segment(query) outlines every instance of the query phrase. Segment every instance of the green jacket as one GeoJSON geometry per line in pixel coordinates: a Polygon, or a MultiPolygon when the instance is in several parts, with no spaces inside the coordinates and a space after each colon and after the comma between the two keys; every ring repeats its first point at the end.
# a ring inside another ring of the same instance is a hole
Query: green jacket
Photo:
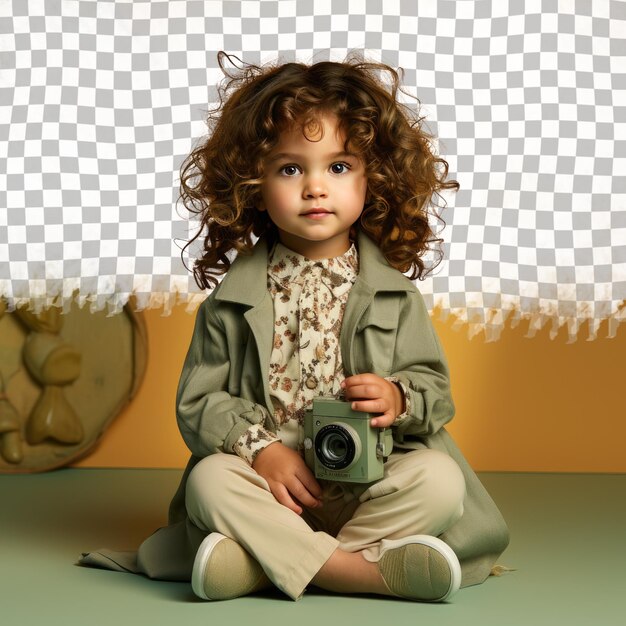
{"type": "MultiPolygon", "coordinates": [[[[273,303],[266,286],[268,243],[261,238],[250,255],[237,257],[225,278],[200,306],[189,350],[183,368],[177,394],[177,418],[181,433],[192,455],[170,508],[169,526],[159,530],[142,544],[137,555],[106,552],[92,553],[82,558],[85,563],[144,573],[153,578],[181,580],[189,579],[194,556],[203,535],[187,518],[184,503],[184,491],[188,473],[201,458],[219,451],[230,452],[233,444],[250,425],[264,421],[266,429],[275,429],[268,385],[268,373],[273,339],[273,303]]],[[[480,583],[488,576],[495,561],[508,544],[508,531],[500,512],[443,427],[453,417],[454,407],[450,393],[447,363],[420,293],[410,280],[388,264],[373,241],[359,230],[357,242],[359,253],[359,274],[350,292],[343,318],[340,345],[345,375],[370,372],[383,376],[395,376],[405,384],[411,396],[411,415],[394,429],[394,439],[399,447],[438,449],[452,456],[465,474],[467,493],[463,517],[441,537],[453,548],[461,561],[464,586],[480,583]]]]}

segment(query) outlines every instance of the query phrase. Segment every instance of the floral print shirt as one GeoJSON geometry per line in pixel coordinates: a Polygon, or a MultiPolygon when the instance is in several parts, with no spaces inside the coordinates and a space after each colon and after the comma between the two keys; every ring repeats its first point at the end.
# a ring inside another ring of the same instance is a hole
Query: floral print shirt
{"type": "MultiPolygon", "coordinates": [[[[341,383],[344,379],[339,340],[343,315],[350,290],[358,274],[358,254],[354,242],[344,255],[328,259],[312,260],[293,252],[278,241],[268,255],[267,286],[274,303],[274,341],[270,360],[269,387],[277,428],[275,435],[260,424],[253,425],[234,443],[234,452],[252,464],[257,454],[269,444],[279,441],[291,448],[303,452],[303,421],[305,411],[312,407],[313,398],[322,395],[342,396],[341,383]]],[[[408,404],[408,395],[402,384],[391,376],[386,379],[400,384],[408,404]]],[[[397,422],[407,416],[409,409],[407,405],[403,414],[397,417],[397,422]]]]}

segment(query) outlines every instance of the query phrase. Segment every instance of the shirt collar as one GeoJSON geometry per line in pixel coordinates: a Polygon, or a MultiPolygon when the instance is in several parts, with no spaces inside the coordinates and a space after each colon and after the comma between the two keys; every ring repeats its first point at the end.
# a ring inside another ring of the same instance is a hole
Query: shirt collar
{"type": "Polygon", "coordinates": [[[359,269],[358,253],[354,242],[344,254],[335,257],[317,260],[310,259],[289,249],[280,242],[276,242],[269,255],[267,270],[269,279],[274,282],[278,289],[287,294],[291,294],[291,284],[297,284],[302,286],[311,281],[321,281],[330,291],[337,298],[347,293],[356,280],[359,269]]]}
{"type": "MultiPolygon", "coordinates": [[[[266,282],[263,277],[267,275],[268,249],[267,237],[262,237],[250,253],[238,255],[228,273],[227,278],[218,285],[215,297],[218,301],[234,302],[252,307],[259,305],[268,294],[266,282]]],[[[375,243],[359,228],[357,232],[357,245],[359,261],[359,269],[355,288],[360,283],[364,292],[393,291],[405,291],[414,292],[418,289],[408,278],[389,265],[375,243]]]]}

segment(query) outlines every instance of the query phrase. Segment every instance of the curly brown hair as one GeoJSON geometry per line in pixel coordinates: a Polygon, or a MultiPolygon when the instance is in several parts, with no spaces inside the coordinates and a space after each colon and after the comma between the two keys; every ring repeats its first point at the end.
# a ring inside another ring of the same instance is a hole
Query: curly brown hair
{"type": "Polygon", "coordinates": [[[321,115],[334,114],[346,138],[345,150],[358,156],[363,162],[368,183],[367,199],[359,221],[362,228],[377,244],[390,265],[414,279],[426,276],[442,260],[441,239],[436,237],[429,223],[429,213],[441,221],[434,199],[442,190],[459,188],[458,182],[448,179],[448,163],[434,154],[431,135],[422,128],[422,119],[397,100],[402,75],[387,65],[349,55],[344,62],[321,61],[310,65],[292,62],[261,67],[249,63],[233,72],[225,68],[224,59],[232,60],[232,56],[220,51],[217,61],[226,78],[218,89],[219,105],[208,114],[209,138],[190,153],[181,166],[181,199],[188,212],[199,215],[200,227],[184,248],[203,235],[203,254],[194,263],[194,277],[201,289],[214,287],[231,266],[234,251],[238,254],[249,254],[254,244],[252,236],[266,235],[273,240],[278,232],[265,211],[258,211],[264,174],[263,161],[278,143],[281,131],[298,123],[304,129],[315,125],[321,115]],[[428,251],[434,252],[436,260],[427,268],[423,256],[428,251]],[[381,77],[386,72],[391,84],[386,87],[381,77]]]}

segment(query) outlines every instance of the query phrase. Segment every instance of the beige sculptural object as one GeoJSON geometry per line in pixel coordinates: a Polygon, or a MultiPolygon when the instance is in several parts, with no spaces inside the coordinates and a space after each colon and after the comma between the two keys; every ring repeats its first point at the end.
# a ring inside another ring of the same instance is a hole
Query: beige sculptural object
{"type": "MultiPolygon", "coordinates": [[[[0,457],[12,464],[20,463],[23,458],[23,454],[20,433],[20,421],[18,413],[6,394],[5,387],[4,378],[0,372],[0,457]]],[[[6,303],[0,298],[0,318],[2,318],[6,310],[6,303]]]]}
{"type": "Polygon", "coordinates": [[[49,470],[72,462],[80,458],[93,448],[108,425],[136,394],[144,375],[147,358],[147,342],[145,324],[141,313],[132,310],[132,302],[120,314],[111,316],[104,311],[93,312],[73,302],[66,312],[57,307],[35,312],[22,308],[7,312],[6,302],[0,297],[0,473],[28,473],[49,470]]]}
{"type": "Polygon", "coordinates": [[[0,374],[0,456],[8,462],[13,464],[20,463],[23,458],[23,453],[20,434],[20,420],[17,411],[10,401],[4,390],[4,382],[0,374]]]}
{"type": "Polygon", "coordinates": [[[80,354],[72,347],[64,343],[57,335],[36,332],[29,335],[23,347],[24,362],[30,374],[43,387],[43,391],[32,410],[26,426],[26,438],[29,444],[34,445],[48,438],[67,444],[79,443],[84,435],[83,427],[77,415],[64,396],[63,387],[77,379],[80,373],[80,354]]]}
{"type": "Polygon", "coordinates": [[[57,308],[51,308],[36,315],[23,309],[17,311],[18,318],[31,330],[24,344],[23,351],[24,363],[30,374],[43,388],[42,392],[31,412],[26,427],[26,438],[29,444],[34,445],[48,439],[53,439],[61,443],[70,444],[79,443],[85,434],[80,420],[64,395],[62,388],[77,379],[80,373],[80,354],[58,336],[62,326],[62,319],[57,308]]]}

